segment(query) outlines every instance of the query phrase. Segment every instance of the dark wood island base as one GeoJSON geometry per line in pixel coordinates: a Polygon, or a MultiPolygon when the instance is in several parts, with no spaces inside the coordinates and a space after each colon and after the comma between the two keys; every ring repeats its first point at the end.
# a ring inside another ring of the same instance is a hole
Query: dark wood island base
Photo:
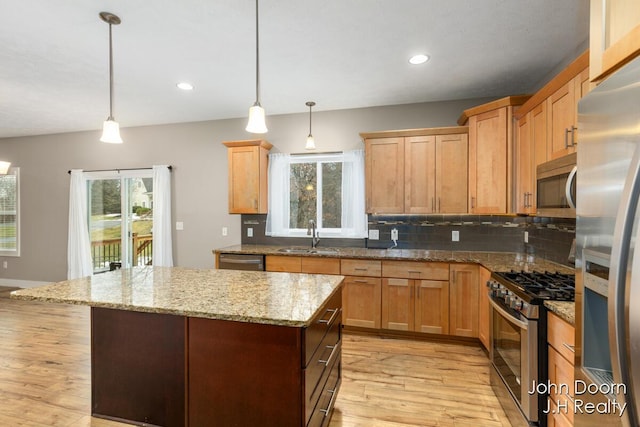
{"type": "Polygon", "coordinates": [[[91,308],[92,356],[92,415],[139,425],[176,426],[236,426],[312,427],[328,425],[341,381],[341,325],[342,307],[341,292],[339,288],[319,311],[308,327],[297,327],[140,312],[95,307],[91,308]]]}

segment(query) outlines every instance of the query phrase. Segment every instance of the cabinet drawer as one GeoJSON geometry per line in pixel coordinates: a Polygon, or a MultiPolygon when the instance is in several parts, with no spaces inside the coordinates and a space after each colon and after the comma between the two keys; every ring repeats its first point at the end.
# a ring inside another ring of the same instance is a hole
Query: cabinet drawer
{"type": "Polygon", "coordinates": [[[326,336],[317,350],[314,354],[309,364],[305,369],[304,377],[305,414],[308,420],[321,395],[325,384],[332,368],[341,358],[341,348],[340,325],[335,324],[326,336]]]}
{"type": "Polygon", "coordinates": [[[302,257],[301,262],[301,273],[323,274],[327,274],[340,275],[340,260],[337,258],[309,257],[302,257]]]}
{"type": "Polygon", "coordinates": [[[265,258],[266,271],[279,272],[290,272],[297,273],[301,272],[301,257],[297,256],[289,256],[271,255],[267,255],[265,258]]]}
{"type": "Polygon", "coordinates": [[[559,353],[572,364],[574,364],[575,355],[574,351],[575,343],[575,331],[574,327],[553,313],[549,312],[547,317],[548,323],[547,339],[549,344],[559,353]]]}
{"type": "Polygon", "coordinates": [[[326,382],[322,379],[324,383],[316,405],[312,412],[311,416],[308,420],[307,427],[323,427],[328,426],[340,386],[341,382],[341,366],[340,355],[338,355],[335,362],[330,371],[326,372],[326,382]]]}
{"type": "Polygon", "coordinates": [[[318,315],[306,329],[304,335],[304,343],[305,355],[304,360],[305,366],[308,365],[313,355],[329,330],[342,323],[342,291],[338,290],[331,298],[321,309],[318,315]]]}
{"type": "Polygon", "coordinates": [[[379,277],[381,276],[381,261],[373,260],[344,259],[343,259],[341,261],[341,274],[344,275],[358,276],[379,277]]]}
{"type": "Polygon", "coordinates": [[[401,261],[382,261],[382,277],[416,279],[443,280],[449,280],[449,267],[448,263],[428,262],[401,261]]]}

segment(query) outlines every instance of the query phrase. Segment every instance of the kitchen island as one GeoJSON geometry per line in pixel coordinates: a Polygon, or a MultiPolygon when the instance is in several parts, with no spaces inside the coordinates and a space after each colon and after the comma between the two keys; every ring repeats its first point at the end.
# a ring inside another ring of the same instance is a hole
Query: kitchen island
{"type": "Polygon", "coordinates": [[[15,292],[10,296],[15,299],[86,305],[91,306],[92,387],[92,415],[142,425],[182,426],[245,425],[278,426],[327,425],[341,381],[341,276],[211,270],[158,267],[141,267],[114,271],[94,276],[15,292]]]}

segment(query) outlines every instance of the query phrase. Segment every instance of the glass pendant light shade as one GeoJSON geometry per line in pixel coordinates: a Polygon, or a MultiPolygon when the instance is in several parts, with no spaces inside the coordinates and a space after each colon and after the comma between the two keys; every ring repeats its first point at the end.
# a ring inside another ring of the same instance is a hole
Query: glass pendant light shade
{"type": "Polygon", "coordinates": [[[4,161],[0,161],[0,175],[6,175],[11,165],[11,162],[4,161]]]}
{"type": "Polygon", "coordinates": [[[120,135],[119,123],[110,118],[109,119],[103,122],[103,131],[102,135],[100,139],[101,142],[110,143],[115,143],[119,144],[124,143],[120,135]]]}
{"type": "Polygon", "coordinates": [[[249,132],[258,134],[267,133],[268,131],[265,120],[265,111],[257,101],[249,110],[249,118],[248,123],[245,129],[249,132]]]}
{"type": "Polygon", "coordinates": [[[314,138],[311,134],[309,134],[306,141],[305,149],[310,150],[315,150],[316,148],[314,138]]]}

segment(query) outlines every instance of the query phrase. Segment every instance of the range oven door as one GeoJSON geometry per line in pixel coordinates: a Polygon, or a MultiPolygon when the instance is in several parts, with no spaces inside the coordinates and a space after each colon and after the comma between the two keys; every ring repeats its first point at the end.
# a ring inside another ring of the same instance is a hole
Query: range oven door
{"type": "Polygon", "coordinates": [[[538,325],[537,320],[531,320],[506,307],[500,302],[490,298],[491,312],[491,338],[490,356],[493,367],[493,373],[499,377],[499,381],[491,381],[497,396],[501,399],[501,403],[513,425],[537,425],[539,419],[537,394],[528,394],[533,384],[538,382],[538,325]],[[520,419],[513,419],[508,408],[515,404],[520,414],[520,419]]]}

